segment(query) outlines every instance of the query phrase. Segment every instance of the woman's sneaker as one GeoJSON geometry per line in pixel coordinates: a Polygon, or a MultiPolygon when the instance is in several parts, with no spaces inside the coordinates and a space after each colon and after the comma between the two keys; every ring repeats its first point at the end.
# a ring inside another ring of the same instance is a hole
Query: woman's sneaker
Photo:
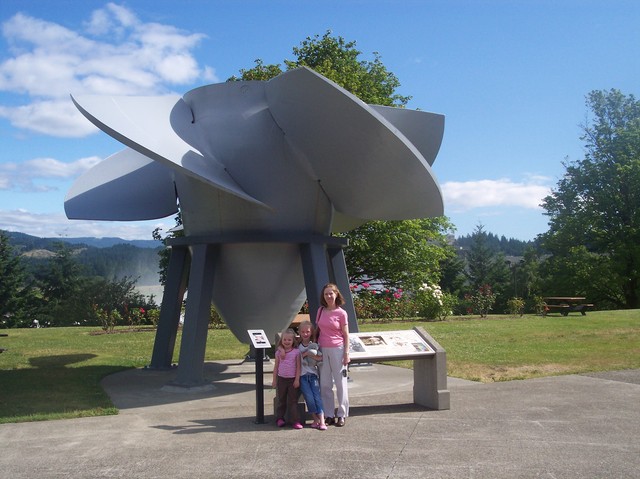
{"type": "Polygon", "coordinates": [[[301,423],[297,422],[293,424],[293,428],[296,429],[303,429],[303,425],[301,423]]]}

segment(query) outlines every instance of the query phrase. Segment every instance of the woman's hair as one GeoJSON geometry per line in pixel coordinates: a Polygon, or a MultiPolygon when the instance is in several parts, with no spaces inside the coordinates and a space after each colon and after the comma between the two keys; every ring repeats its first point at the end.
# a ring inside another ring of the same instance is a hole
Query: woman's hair
{"type": "Polygon", "coordinates": [[[335,302],[336,306],[340,306],[346,303],[345,302],[344,298],[335,284],[331,283],[327,283],[321,290],[320,297],[320,302],[322,306],[326,307],[328,306],[324,297],[324,293],[325,289],[330,288],[336,293],[336,298],[335,302]]]}

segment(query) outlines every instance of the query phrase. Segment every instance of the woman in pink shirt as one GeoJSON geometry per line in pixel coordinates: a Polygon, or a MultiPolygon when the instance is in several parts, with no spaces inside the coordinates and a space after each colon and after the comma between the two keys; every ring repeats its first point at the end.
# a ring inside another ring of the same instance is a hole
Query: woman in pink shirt
{"type": "Polygon", "coordinates": [[[340,307],[346,302],[335,284],[329,283],[323,287],[320,300],[322,306],[318,310],[316,318],[316,325],[318,332],[318,342],[323,354],[323,360],[320,364],[320,383],[321,395],[326,417],[326,424],[334,424],[339,427],[344,426],[349,409],[349,404],[347,384],[347,366],[349,362],[349,341],[348,316],[345,310],[340,307]],[[338,406],[336,411],[333,389],[335,383],[338,406]]]}

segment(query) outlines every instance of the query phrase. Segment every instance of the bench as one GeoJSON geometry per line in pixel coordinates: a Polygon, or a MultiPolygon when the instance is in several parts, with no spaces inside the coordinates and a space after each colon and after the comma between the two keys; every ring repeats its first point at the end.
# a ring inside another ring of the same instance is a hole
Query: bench
{"type": "Polygon", "coordinates": [[[289,328],[293,329],[295,332],[297,336],[298,333],[298,329],[301,323],[305,321],[310,321],[310,317],[309,314],[297,314],[288,327],[289,328]]]}
{"type": "Polygon", "coordinates": [[[592,304],[554,304],[546,304],[545,302],[544,308],[543,315],[546,315],[550,311],[555,310],[559,312],[564,316],[568,316],[569,312],[580,312],[584,317],[587,310],[595,306],[592,304]]]}

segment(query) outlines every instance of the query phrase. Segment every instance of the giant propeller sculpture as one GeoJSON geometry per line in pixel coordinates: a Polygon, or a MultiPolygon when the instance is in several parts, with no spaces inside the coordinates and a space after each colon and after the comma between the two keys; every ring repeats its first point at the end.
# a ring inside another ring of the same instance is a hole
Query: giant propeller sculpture
{"type": "MultiPolygon", "coordinates": [[[[180,96],[128,97],[74,97],[74,104],[93,124],[128,147],[98,164],[79,178],[67,194],[65,208],[68,218],[119,221],[155,219],[173,215],[180,209],[185,237],[169,240],[172,250],[151,367],[166,367],[171,364],[182,300],[188,284],[188,295],[176,384],[189,387],[201,384],[211,301],[237,338],[248,343],[247,329],[264,329],[270,337],[288,325],[308,296],[311,311],[315,311],[321,286],[331,280],[348,292],[348,282],[342,249],[346,242],[330,233],[350,230],[369,220],[398,220],[443,215],[442,197],[431,168],[441,143],[445,121],[443,115],[367,104],[311,69],[301,68],[284,73],[268,81],[229,82],[201,87],[180,96]]],[[[348,303],[351,328],[357,330],[352,303],[348,303]]]]}

